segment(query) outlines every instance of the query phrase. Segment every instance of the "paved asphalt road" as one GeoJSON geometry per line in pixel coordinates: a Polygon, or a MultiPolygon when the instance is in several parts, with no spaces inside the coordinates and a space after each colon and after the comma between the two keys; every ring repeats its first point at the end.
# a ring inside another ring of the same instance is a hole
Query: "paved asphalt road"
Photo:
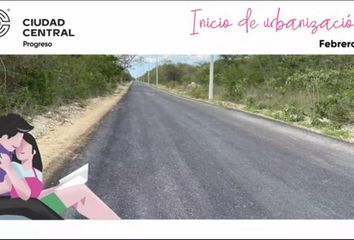
{"type": "MultiPolygon", "coordinates": [[[[354,145],[344,143],[303,130],[247,114],[176,97],[135,82],[120,103],[108,114],[94,133],[78,160],[71,163],[60,175],[64,175],[86,162],[90,163],[89,186],[113,209],[123,218],[134,219],[326,219],[354,219],[354,145]]],[[[78,217],[70,212],[65,217],[78,217]]]]}

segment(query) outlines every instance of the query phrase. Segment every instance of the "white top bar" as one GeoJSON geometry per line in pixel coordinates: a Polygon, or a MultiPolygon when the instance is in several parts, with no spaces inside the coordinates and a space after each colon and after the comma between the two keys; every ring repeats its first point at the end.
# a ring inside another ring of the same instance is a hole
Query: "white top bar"
{"type": "Polygon", "coordinates": [[[354,54],[354,2],[346,2],[330,1],[326,2],[314,1],[283,2],[277,1],[236,2],[228,1],[183,1],[164,2],[158,1],[92,1],[88,2],[72,1],[37,2],[23,1],[1,1],[0,8],[10,17],[10,23],[6,22],[3,16],[0,25],[10,24],[10,29],[0,40],[0,54],[354,54]],[[40,22],[46,24],[51,22],[52,26],[30,26],[40,22]],[[270,25],[273,21],[273,26],[264,27],[266,21],[270,25]],[[42,43],[35,49],[37,42],[42,43]],[[274,20],[279,12],[278,20],[274,20]],[[65,35],[60,37],[52,35],[65,35]],[[246,16],[250,17],[247,22],[246,16]]]}

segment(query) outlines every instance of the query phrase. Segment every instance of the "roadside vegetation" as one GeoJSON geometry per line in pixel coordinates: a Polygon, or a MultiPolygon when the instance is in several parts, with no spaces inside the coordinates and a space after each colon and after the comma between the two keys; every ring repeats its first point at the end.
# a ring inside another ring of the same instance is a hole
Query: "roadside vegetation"
{"type": "Polygon", "coordinates": [[[128,65],[122,61],[129,58],[125,56],[95,55],[55,55],[48,56],[44,55],[28,56],[2,55],[0,58],[0,109],[1,115],[10,112],[15,112],[26,115],[31,116],[38,114],[50,108],[81,101],[86,99],[111,93],[117,88],[119,83],[132,80],[132,78],[126,69],[128,65]]]}
{"type": "MultiPolygon", "coordinates": [[[[222,55],[215,61],[214,84],[214,102],[227,107],[234,105],[240,106],[245,110],[262,114],[277,119],[314,129],[328,135],[343,139],[352,138],[354,119],[354,56],[336,56],[328,55],[324,56],[304,55],[269,55],[265,56],[259,55],[254,56],[222,55]]],[[[195,98],[204,99],[208,98],[209,64],[200,64],[196,66],[168,62],[159,67],[159,82],[166,87],[177,90],[181,93],[195,98]]],[[[155,68],[150,72],[150,76],[155,76],[155,68]]],[[[147,73],[141,78],[146,79],[147,73]]]]}

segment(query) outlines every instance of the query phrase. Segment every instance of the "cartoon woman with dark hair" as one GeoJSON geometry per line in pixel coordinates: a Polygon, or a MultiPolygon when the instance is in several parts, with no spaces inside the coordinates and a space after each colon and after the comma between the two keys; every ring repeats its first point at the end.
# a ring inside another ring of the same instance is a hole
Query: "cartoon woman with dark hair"
{"type": "MultiPolygon", "coordinates": [[[[4,194],[0,194],[0,215],[18,215],[26,217],[30,219],[61,219],[61,217],[37,199],[30,199],[24,202],[21,198],[15,199],[11,199],[7,184],[4,182],[6,173],[0,166],[0,192],[4,194]]],[[[20,146],[24,135],[24,133],[31,131],[34,128],[23,118],[17,114],[8,114],[0,117],[0,154],[6,155],[8,158],[13,159],[15,149],[20,146]]]]}
{"type": "MultiPolygon", "coordinates": [[[[23,137],[24,133],[31,131],[34,128],[27,121],[17,114],[8,114],[0,117],[0,154],[6,154],[11,160],[14,154],[15,148],[19,147],[23,137]]],[[[0,183],[4,181],[5,173],[0,167],[0,183]]],[[[2,195],[9,195],[6,192],[2,195]]],[[[1,190],[1,185],[0,188],[1,190]]]]}
{"type": "Polygon", "coordinates": [[[26,200],[33,198],[39,199],[41,201],[57,213],[61,214],[68,208],[73,207],[84,216],[90,219],[120,219],[107,205],[84,184],[63,189],[57,190],[58,186],[49,189],[43,190],[42,163],[40,152],[37,143],[33,136],[28,133],[24,133],[21,143],[16,149],[13,162],[7,154],[0,153],[0,166],[6,173],[5,179],[0,188],[0,191],[5,192],[10,192],[10,197],[13,199],[19,198],[26,200]]]}

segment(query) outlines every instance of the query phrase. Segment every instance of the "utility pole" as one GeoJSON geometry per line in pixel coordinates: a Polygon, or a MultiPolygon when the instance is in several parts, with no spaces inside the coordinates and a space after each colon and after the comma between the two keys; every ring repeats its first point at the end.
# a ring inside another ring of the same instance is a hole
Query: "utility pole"
{"type": "Polygon", "coordinates": [[[150,84],[150,70],[148,70],[148,84],[150,84]]]}
{"type": "Polygon", "coordinates": [[[159,78],[158,73],[158,63],[159,65],[158,60],[158,56],[157,54],[156,61],[156,86],[158,86],[158,80],[159,82],[158,76],[159,78]]]}
{"type": "Polygon", "coordinates": [[[209,83],[209,87],[208,98],[209,100],[213,100],[213,96],[214,80],[214,64],[213,55],[210,55],[210,68],[209,83]]]}

